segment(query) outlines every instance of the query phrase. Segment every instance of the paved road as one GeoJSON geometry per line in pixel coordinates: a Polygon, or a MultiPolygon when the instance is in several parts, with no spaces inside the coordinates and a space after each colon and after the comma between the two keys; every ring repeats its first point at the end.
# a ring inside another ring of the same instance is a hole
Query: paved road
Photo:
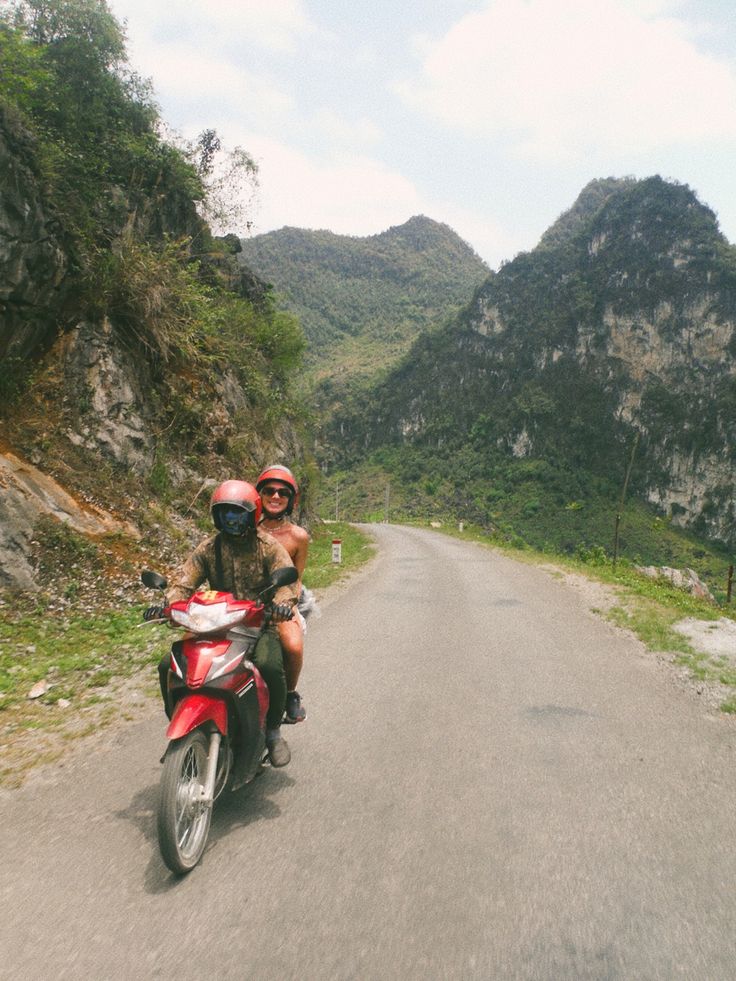
{"type": "Polygon", "coordinates": [[[157,855],[154,816],[163,726],[153,707],[150,721],[127,728],[114,742],[1,796],[2,848],[0,976],[17,979],[447,979],[733,979],[736,975],[736,729],[731,720],[709,715],[633,642],[590,614],[577,594],[544,573],[479,548],[416,529],[376,526],[380,554],[369,574],[331,598],[310,631],[303,689],[310,721],[290,731],[294,762],[217,806],[210,847],[199,869],[181,881],[168,874],[157,855]]]}

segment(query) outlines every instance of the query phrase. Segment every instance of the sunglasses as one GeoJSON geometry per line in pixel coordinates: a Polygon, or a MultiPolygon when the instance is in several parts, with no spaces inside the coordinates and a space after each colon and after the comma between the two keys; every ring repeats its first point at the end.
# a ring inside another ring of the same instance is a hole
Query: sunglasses
{"type": "Polygon", "coordinates": [[[270,487],[263,487],[261,493],[268,497],[280,496],[283,497],[289,497],[292,493],[286,488],[268,486],[270,487]]]}

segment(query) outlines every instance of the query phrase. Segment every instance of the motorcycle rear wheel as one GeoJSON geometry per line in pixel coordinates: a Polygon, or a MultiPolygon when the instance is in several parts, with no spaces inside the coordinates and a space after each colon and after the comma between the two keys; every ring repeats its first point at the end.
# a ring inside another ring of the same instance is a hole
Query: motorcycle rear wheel
{"type": "Polygon", "coordinates": [[[200,799],[207,771],[208,741],[206,736],[201,730],[196,730],[169,745],[163,763],[158,811],[158,837],[161,854],[167,867],[176,874],[184,874],[190,871],[199,861],[205,849],[212,815],[212,804],[206,805],[200,799]]]}

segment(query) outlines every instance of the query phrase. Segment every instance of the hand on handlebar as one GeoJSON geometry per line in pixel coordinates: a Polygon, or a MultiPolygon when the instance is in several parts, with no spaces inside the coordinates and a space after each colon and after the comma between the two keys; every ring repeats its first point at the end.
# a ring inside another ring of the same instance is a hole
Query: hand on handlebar
{"type": "Polygon", "coordinates": [[[293,607],[289,604],[279,604],[273,606],[271,619],[274,623],[278,623],[291,620],[293,617],[293,607]]]}
{"type": "Polygon", "coordinates": [[[144,621],[148,621],[164,619],[164,606],[156,605],[146,609],[143,615],[144,621]]]}

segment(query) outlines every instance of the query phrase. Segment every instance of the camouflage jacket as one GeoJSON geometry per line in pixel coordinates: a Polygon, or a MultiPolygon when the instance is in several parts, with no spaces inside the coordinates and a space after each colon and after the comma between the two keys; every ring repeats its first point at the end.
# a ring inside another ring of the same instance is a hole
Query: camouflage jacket
{"type": "MultiPolygon", "coordinates": [[[[167,603],[189,598],[206,580],[212,589],[233,593],[237,599],[256,599],[259,593],[269,585],[271,575],[275,570],[293,565],[285,548],[270,535],[259,528],[253,533],[249,533],[242,539],[224,535],[213,535],[200,544],[178,570],[171,576],[166,594],[167,603]],[[216,544],[218,537],[221,544],[219,577],[216,544]]],[[[294,604],[297,599],[297,583],[279,588],[273,600],[278,604],[294,604]]]]}

